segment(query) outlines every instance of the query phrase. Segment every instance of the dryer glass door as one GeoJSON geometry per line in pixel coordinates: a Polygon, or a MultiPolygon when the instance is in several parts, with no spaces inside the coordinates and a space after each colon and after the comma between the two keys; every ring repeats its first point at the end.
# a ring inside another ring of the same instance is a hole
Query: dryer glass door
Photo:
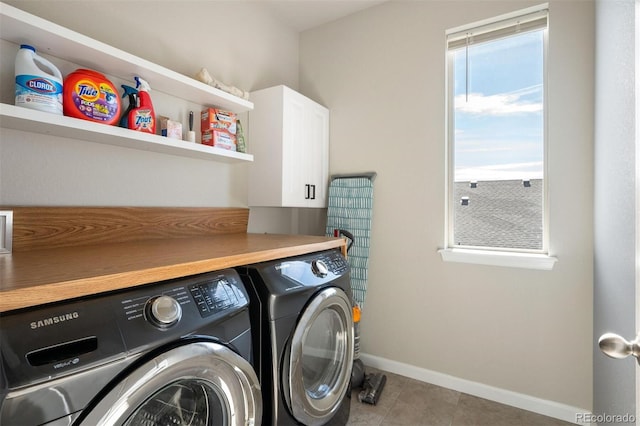
{"type": "Polygon", "coordinates": [[[310,426],[324,424],[335,414],[343,400],[349,386],[353,361],[353,324],[351,304],[347,295],[340,288],[326,288],[313,298],[301,316],[293,336],[289,353],[288,400],[293,415],[299,422],[310,426]]]}
{"type": "Polygon", "coordinates": [[[236,426],[259,423],[262,416],[262,401],[258,379],[251,365],[243,358],[225,346],[209,341],[189,343],[166,351],[144,362],[107,391],[105,395],[82,414],[80,425],[162,425],[166,424],[189,425],[215,425],[236,426]]]}

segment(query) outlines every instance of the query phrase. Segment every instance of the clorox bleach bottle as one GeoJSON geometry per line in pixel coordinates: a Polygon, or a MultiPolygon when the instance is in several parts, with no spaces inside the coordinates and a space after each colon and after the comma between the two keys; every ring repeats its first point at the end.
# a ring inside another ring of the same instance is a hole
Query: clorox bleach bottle
{"type": "Polygon", "coordinates": [[[61,115],[63,114],[63,80],[61,72],[48,60],[36,54],[35,48],[29,45],[22,44],[17,54],[15,64],[15,105],[28,108],[61,115]]]}

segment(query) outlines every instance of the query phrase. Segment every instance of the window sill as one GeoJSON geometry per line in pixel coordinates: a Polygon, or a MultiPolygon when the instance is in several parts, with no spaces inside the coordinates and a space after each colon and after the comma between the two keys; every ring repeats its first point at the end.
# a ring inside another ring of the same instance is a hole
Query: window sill
{"type": "Polygon", "coordinates": [[[544,270],[551,270],[557,261],[557,258],[542,254],[522,253],[498,251],[490,251],[467,249],[460,249],[455,248],[451,249],[442,249],[438,250],[442,257],[443,261],[496,266],[544,270]]]}

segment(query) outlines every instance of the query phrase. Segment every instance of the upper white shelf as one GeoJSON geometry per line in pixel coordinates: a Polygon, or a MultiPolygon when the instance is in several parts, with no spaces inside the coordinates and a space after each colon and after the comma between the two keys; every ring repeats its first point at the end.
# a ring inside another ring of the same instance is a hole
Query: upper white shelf
{"type": "MultiPolygon", "coordinates": [[[[0,2],[0,38],[13,43],[34,45],[37,50],[90,69],[96,69],[103,73],[131,81],[135,75],[144,75],[154,90],[207,107],[216,107],[239,113],[252,110],[254,105],[250,102],[148,61],[8,5],[0,2]]],[[[254,161],[251,155],[134,131],[84,120],[47,113],[0,103],[0,127],[136,149],[181,156],[223,162],[254,161]]]]}
{"type": "Polygon", "coordinates": [[[0,3],[0,38],[16,44],[31,44],[39,51],[74,63],[86,68],[99,70],[100,72],[126,80],[132,80],[134,75],[143,75],[153,89],[188,101],[206,106],[217,107],[238,113],[245,112],[254,109],[251,102],[205,84],[194,79],[145,60],[61,26],[25,12],[4,3],[0,3]]]}
{"type": "Polygon", "coordinates": [[[246,161],[253,162],[253,155],[223,149],[145,133],[123,128],[30,109],[0,103],[0,127],[47,135],[56,136],[116,146],[193,158],[203,159],[229,163],[246,161]]]}

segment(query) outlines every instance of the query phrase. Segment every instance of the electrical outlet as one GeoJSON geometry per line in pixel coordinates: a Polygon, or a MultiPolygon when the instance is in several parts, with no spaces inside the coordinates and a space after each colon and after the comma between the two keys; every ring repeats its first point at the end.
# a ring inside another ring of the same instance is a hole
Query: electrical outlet
{"type": "Polygon", "coordinates": [[[13,222],[13,211],[7,210],[0,210],[0,254],[6,254],[12,252],[13,222]]]}

